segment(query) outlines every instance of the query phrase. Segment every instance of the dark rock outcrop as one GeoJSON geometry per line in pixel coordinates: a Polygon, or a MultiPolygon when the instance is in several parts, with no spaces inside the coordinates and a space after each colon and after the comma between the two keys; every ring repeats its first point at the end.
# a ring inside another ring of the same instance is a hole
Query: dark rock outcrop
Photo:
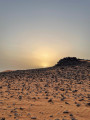
{"type": "Polygon", "coordinates": [[[60,60],[58,61],[60,62],[56,62],[58,63],[54,66],[67,66],[72,65],[70,66],[78,65],[86,62],[84,61],[80,61],[82,60],[75,57],[67,57],[65,58],[64,58],[60,60]]]}

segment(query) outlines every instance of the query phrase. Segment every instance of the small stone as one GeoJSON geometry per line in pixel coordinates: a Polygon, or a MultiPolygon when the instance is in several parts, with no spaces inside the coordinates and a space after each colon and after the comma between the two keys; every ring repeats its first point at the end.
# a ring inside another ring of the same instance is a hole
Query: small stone
{"type": "Polygon", "coordinates": [[[50,117],[53,117],[53,115],[50,115],[50,117]]]}
{"type": "Polygon", "coordinates": [[[5,120],[5,118],[1,118],[0,120],[5,120]]]}
{"type": "Polygon", "coordinates": [[[69,113],[67,110],[62,113],[69,113]]]}
{"type": "Polygon", "coordinates": [[[77,120],[75,118],[71,118],[71,120],[77,120]]]}
{"type": "Polygon", "coordinates": [[[90,103],[86,103],[86,106],[90,106],[90,103]]]}
{"type": "Polygon", "coordinates": [[[48,99],[48,97],[45,97],[45,99],[48,99]]]}
{"type": "Polygon", "coordinates": [[[23,110],[25,108],[20,107],[20,110],[23,110]]]}
{"type": "Polygon", "coordinates": [[[78,107],[81,105],[78,103],[75,105],[78,107]]]}
{"type": "Polygon", "coordinates": [[[52,99],[49,99],[48,102],[53,102],[52,99]]]}
{"type": "Polygon", "coordinates": [[[64,91],[64,88],[60,88],[61,91],[64,91]]]}
{"type": "Polygon", "coordinates": [[[79,90],[73,90],[72,92],[74,93],[78,91],[79,90]]]}
{"type": "Polygon", "coordinates": [[[54,119],[57,120],[61,120],[59,119],[54,119]]]}
{"type": "Polygon", "coordinates": [[[73,114],[70,114],[70,116],[73,116],[73,114]]]}
{"type": "Polygon", "coordinates": [[[79,101],[83,101],[85,99],[81,98],[83,99],[79,99],[79,101]]]}
{"type": "Polygon", "coordinates": [[[35,100],[36,100],[36,97],[31,98],[35,100]]]}
{"type": "Polygon", "coordinates": [[[36,117],[31,117],[31,119],[36,119],[36,117]]]}
{"type": "Polygon", "coordinates": [[[31,115],[29,112],[27,115],[31,115]]]}
{"type": "Polygon", "coordinates": [[[65,104],[70,104],[67,102],[65,102],[65,104]]]}
{"type": "Polygon", "coordinates": [[[21,100],[22,98],[22,96],[17,97],[21,100]]]}

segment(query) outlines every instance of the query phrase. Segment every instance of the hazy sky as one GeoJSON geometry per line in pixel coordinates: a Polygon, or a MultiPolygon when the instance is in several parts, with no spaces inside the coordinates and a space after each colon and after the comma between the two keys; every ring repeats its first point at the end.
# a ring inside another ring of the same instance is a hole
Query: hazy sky
{"type": "Polygon", "coordinates": [[[0,0],[0,71],[11,69],[13,70],[16,69],[25,69],[43,67],[51,66],[55,64],[61,58],[65,57],[70,56],[87,59],[90,59],[90,0],[0,0]]]}

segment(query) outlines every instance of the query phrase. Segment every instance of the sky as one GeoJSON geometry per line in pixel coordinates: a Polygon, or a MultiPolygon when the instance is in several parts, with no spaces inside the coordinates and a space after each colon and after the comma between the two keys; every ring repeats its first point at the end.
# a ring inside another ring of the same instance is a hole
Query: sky
{"type": "Polygon", "coordinates": [[[56,64],[61,58],[70,56],[71,57],[75,57],[83,59],[90,59],[90,0],[0,0],[0,71],[9,70],[15,70],[26,69],[39,68],[52,66],[56,64]]]}

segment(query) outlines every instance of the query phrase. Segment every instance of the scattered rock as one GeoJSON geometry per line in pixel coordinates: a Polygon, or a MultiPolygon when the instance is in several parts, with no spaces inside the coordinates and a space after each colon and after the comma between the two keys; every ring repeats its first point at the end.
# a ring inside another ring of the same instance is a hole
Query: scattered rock
{"type": "Polygon", "coordinates": [[[52,99],[49,99],[48,102],[53,102],[52,99]]]}
{"type": "Polygon", "coordinates": [[[70,104],[67,102],[65,102],[65,104],[70,104]]]}
{"type": "Polygon", "coordinates": [[[74,93],[78,91],[79,90],[73,90],[72,92],[74,93]]]}
{"type": "Polygon", "coordinates": [[[78,103],[75,105],[78,107],[81,105],[78,103]]]}
{"type": "Polygon", "coordinates": [[[0,120],[5,120],[5,118],[1,118],[0,120]]]}
{"type": "Polygon", "coordinates": [[[36,117],[31,117],[31,119],[36,119],[36,117]]]}
{"type": "Polygon", "coordinates": [[[57,120],[61,120],[59,119],[54,119],[57,120]]]}
{"type": "Polygon", "coordinates": [[[90,103],[86,103],[86,106],[90,106],[90,103]]]}
{"type": "Polygon", "coordinates": [[[22,98],[22,96],[17,97],[19,98],[20,101],[22,98]]]}
{"type": "Polygon", "coordinates": [[[25,108],[20,107],[20,110],[23,110],[25,108]]]}
{"type": "Polygon", "coordinates": [[[66,111],[62,112],[65,113],[69,113],[67,109],[66,111]]]}
{"type": "Polygon", "coordinates": [[[50,117],[53,117],[53,115],[50,115],[50,117]]]}

